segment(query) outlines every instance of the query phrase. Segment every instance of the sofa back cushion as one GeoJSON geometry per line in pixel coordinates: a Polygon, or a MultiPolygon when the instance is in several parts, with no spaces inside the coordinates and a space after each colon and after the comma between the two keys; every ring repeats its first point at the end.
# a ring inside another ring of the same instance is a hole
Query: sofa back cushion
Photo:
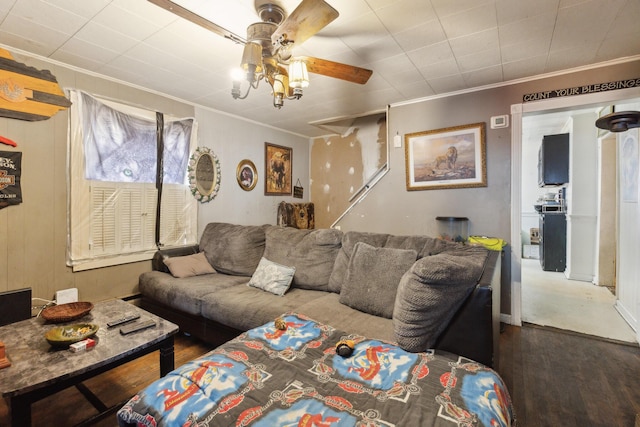
{"type": "Polygon", "coordinates": [[[387,234],[349,231],[344,233],[340,250],[337,255],[331,275],[329,279],[329,290],[333,292],[340,293],[342,285],[345,279],[349,264],[355,245],[359,242],[363,242],[371,246],[381,248],[407,249],[414,250],[417,254],[418,259],[423,257],[439,253],[456,244],[442,240],[426,236],[399,236],[387,234]]]}
{"type": "Polygon", "coordinates": [[[327,291],[329,278],[332,272],[336,257],[340,248],[342,239],[342,232],[334,229],[327,229],[307,230],[276,226],[271,226],[266,229],[266,243],[264,257],[274,262],[296,268],[292,286],[298,288],[327,291]]]}
{"type": "Polygon", "coordinates": [[[419,259],[402,278],[398,287],[393,314],[394,331],[396,340],[399,346],[408,351],[417,352],[432,348],[440,334],[444,331],[455,314],[475,287],[483,272],[488,252],[484,247],[457,244],[457,248],[419,259]]]}
{"type": "Polygon", "coordinates": [[[392,319],[397,289],[401,278],[411,267],[416,260],[417,254],[415,250],[409,249],[377,248],[359,241],[355,246],[350,260],[346,277],[341,289],[339,302],[357,310],[377,316],[392,319]]]}
{"type": "Polygon", "coordinates": [[[265,246],[265,230],[269,225],[256,226],[221,223],[208,223],[200,240],[200,251],[205,252],[207,258],[216,271],[227,274],[246,276],[251,276],[255,270],[263,255],[265,246]]]}

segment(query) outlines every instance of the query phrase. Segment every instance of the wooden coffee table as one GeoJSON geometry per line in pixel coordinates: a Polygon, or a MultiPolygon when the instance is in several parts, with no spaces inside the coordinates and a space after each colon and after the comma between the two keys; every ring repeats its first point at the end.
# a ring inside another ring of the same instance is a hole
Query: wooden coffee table
{"type": "Polygon", "coordinates": [[[40,318],[34,318],[0,327],[0,341],[4,342],[11,366],[0,371],[0,391],[3,397],[9,400],[11,409],[11,426],[31,426],[31,404],[36,401],[74,385],[82,392],[101,413],[112,412],[114,408],[106,408],[99,399],[80,383],[85,380],[154,351],[160,350],[160,375],[163,376],[174,369],[174,336],[178,331],[178,326],[122,300],[116,299],[96,303],[93,309],[88,315],[70,322],[50,325],[40,318]],[[50,346],[44,337],[45,333],[51,328],[74,323],[96,323],[100,328],[94,338],[97,342],[96,346],[89,350],[75,353],[66,348],[62,349],[50,346]],[[108,328],[107,323],[131,314],[140,314],[138,322],[150,319],[156,321],[156,326],[126,335],[120,334],[120,326],[108,328]]]}

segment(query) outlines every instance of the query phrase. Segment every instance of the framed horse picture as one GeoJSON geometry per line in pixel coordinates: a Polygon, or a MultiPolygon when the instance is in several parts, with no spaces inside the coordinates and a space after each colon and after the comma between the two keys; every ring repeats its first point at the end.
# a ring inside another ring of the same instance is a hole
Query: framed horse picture
{"type": "Polygon", "coordinates": [[[487,187],[485,122],[407,134],[405,135],[406,187],[408,191],[455,188],[482,187],[487,187]]]}
{"type": "Polygon", "coordinates": [[[275,145],[265,142],[265,195],[292,195],[292,148],[275,145]]]}

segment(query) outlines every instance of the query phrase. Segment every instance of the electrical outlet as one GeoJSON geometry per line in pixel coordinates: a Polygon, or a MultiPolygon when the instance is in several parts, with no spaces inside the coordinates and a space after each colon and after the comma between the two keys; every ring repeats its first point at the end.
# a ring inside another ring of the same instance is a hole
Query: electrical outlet
{"type": "Polygon", "coordinates": [[[56,292],[56,302],[58,305],[67,303],[76,302],[78,301],[78,288],[68,288],[70,289],[61,290],[56,292]]]}

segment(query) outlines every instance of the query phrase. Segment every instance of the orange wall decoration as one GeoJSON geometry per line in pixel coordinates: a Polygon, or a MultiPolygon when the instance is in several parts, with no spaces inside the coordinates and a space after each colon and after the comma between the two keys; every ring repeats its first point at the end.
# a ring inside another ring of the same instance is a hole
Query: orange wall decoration
{"type": "Polygon", "coordinates": [[[31,121],[46,120],[61,110],[66,109],[71,105],[70,101],[66,98],[55,77],[47,70],[40,70],[15,61],[10,53],[4,49],[0,49],[0,117],[31,121]]]}

